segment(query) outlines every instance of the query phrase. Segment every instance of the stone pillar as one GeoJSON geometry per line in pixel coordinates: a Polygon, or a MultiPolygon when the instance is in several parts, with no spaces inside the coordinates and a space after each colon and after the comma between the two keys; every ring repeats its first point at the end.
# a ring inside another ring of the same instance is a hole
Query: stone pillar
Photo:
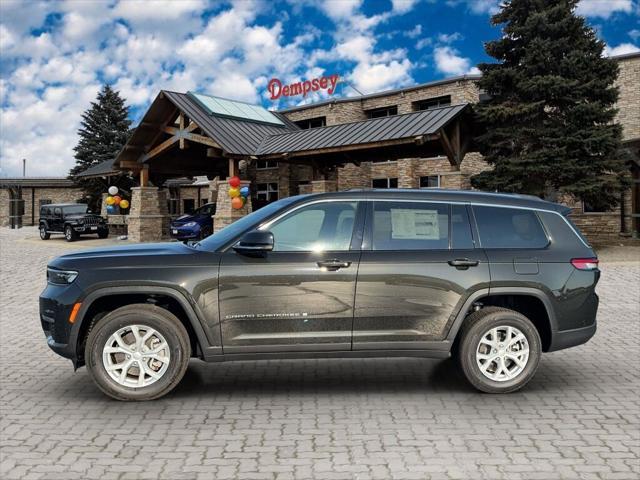
{"type": "Polygon", "coordinates": [[[101,198],[100,212],[100,216],[104,217],[105,219],[107,216],[107,211],[106,198],[110,195],[107,193],[102,193],[101,198]]]}
{"type": "Polygon", "coordinates": [[[315,180],[311,182],[311,189],[312,193],[318,193],[333,192],[337,191],[337,180],[315,180]]]}
{"type": "Polygon", "coordinates": [[[280,162],[278,165],[278,186],[279,194],[278,198],[283,198],[291,196],[291,189],[290,172],[291,166],[287,163],[280,162]]]}
{"type": "Polygon", "coordinates": [[[161,241],[164,236],[168,233],[169,220],[166,191],[160,190],[156,187],[133,187],[131,190],[132,194],[130,211],[128,219],[128,239],[137,242],[161,241]]]}
{"type": "MultiPolygon", "coordinates": [[[[216,212],[213,216],[213,229],[215,233],[235,221],[252,212],[251,196],[248,197],[245,206],[240,209],[233,209],[231,205],[231,199],[228,194],[229,186],[226,180],[219,180],[217,183],[217,189],[216,212]]],[[[251,181],[243,180],[239,188],[250,186],[251,181]]]]}
{"type": "Polygon", "coordinates": [[[218,186],[219,177],[214,177],[216,178],[210,181],[209,180],[208,201],[209,202],[214,202],[214,204],[217,200],[218,186]]]}
{"type": "Polygon", "coordinates": [[[412,158],[406,158],[402,159],[398,159],[397,162],[398,188],[419,188],[419,179],[415,173],[415,168],[417,160],[412,158]]]}
{"type": "Polygon", "coordinates": [[[299,184],[298,188],[299,190],[299,194],[308,194],[313,193],[312,190],[312,185],[311,183],[308,183],[304,184],[299,184]]]}

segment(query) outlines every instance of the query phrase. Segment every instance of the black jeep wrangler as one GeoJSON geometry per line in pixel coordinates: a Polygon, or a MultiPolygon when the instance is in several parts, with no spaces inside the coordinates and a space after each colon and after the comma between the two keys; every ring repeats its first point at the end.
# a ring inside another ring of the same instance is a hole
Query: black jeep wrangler
{"type": "Polygon", "coordinates": [[[70,242],[76,240],[80,234],[98,234],[98,238],[107,238],[109,231],[105,219],[100,216],[91,212],[86,204],[49,204],[41,206],[40,211],[39,227],[40,237],[43,240],[48,240],[51,233],[60,233],[64,234],[66,240],[70,242]]]}

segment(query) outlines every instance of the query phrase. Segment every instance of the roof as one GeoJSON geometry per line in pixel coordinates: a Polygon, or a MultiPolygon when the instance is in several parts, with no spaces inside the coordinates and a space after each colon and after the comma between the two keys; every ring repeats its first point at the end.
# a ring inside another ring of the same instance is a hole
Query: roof
{"type": "Polygon", "coordinates": [[[421,200],[447,202],[456,202],[527,208],[557,212],[563,214],[567,213],[571,209],[563,205],[547,201],[531,195],[527,195],[507,193],[499,193],[465,190],[434,189],[359,189],[336,192],[299,195],[298,198],[307,200],[314,197],[325,198],[337,198],[346,197],[358,199],[386,199],[421,200]]]}
{"type": "Polygon", "coordinates": [[[198,125],[208,136],[219,144],[225,153],[241,155],[253,155],[264,138],[270,135],[286,132],[297,127],[280,115],[275,114],[285,125],[270,124],[211,114],[194,98],[188,94],[167,91],[163,91],[166,97],[198,125]]]}
{"type": "Polygon", "coordinates": [[[256,155],[266,155],[270,154],[332,148],[348,145],[365,144],[390,140],[396,140],[434,134],[456,117],[466,108],[469,104],[459,104],[404,114],[336,125],[312,129],[301,130],[267,137],[256,151],[256,155]]]}
{"type": "Polygon", "coordinates": [[[0,187],[4,188],[20,186],[20,187],[63,188],[71,188],[76,187],[75,183],[71,180],[65,177],[11,177],[7,178],[0,178],[0,187]]]}
{"type": "Polygon", "coordinates": [[[424,83],[402,88],[387,90],[379,92],[351,97],[333,98],[322,101],[280,109],[279,112],[286,113],[297,111],[333,103],[344,103],[364,100],[388,96],[400,93],[412,91],[430,87],[463,81],[475,81],[481,78],[482,74],[467,74],[424,83]]]}
{"type": "Polygon", "coordinates": [[[117,169],[114,165],[116,159],[106,160],[88,168],[84,171],[75,176],[81,178],[94,177],[106,177],[121,174],[119,173],[123,173],[117,169]]]}

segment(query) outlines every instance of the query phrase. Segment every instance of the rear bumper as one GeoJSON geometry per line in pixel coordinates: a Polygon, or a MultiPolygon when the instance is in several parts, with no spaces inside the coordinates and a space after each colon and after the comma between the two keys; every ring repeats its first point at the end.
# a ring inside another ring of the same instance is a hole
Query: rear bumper
{"type": "Polygon", "coordinates": [[[594,321],[593,325],[585,327],[569,330],[554,332],[550,346],[548,350],[550,352],[564,349],[583,344],[587,342],[595,335],[597,329],[597,325],[594,321]]]}

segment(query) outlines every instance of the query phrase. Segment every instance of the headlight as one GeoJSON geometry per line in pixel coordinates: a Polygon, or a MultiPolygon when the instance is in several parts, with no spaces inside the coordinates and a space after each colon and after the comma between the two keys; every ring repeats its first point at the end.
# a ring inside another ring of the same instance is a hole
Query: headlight
{"type": "Polygon", "coordinates": [[[69,271],[53,269],[48,267],[47,270],[47,281],[52,284],[63,285],[71,284],[75,280],[78,275],[78,271],[69,271]]]}
{"type": "Polygon", "coordinates": [[[195,222],[189,222],[185,224],[184,223],[183,227],[193,227],[197,225],[197,223],[195,222]]]}

